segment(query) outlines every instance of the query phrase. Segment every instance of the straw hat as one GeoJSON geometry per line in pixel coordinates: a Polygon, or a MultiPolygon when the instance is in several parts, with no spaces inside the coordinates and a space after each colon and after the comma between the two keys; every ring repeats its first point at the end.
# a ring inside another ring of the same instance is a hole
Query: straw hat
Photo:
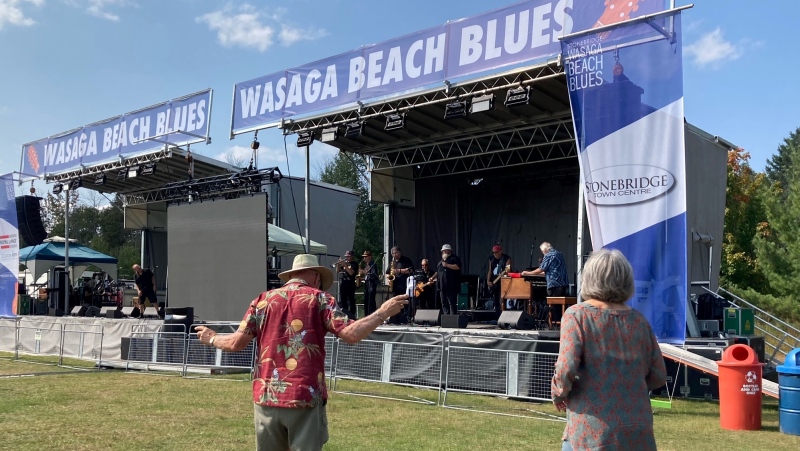
{"type": "Polygon", "coordinates": [[[322,282],[322,290],[327,290],[333,284],[333,274],[327,267],[319,266],[318,258],[314,255],[308,254],[299,254],[294,259],[292,269],[283,272],[278,275],[280,279],[285,282],[289,281],[297,272],[309,269],[316,271],[321,276],[322,282]]]}
{"type": "Polygon", "coordinates": [[[372,254],[370,250],[365,250],[362,255],[363,256],[361,257],[372,256],[372,254]]]}
{"type": "Polygon", "coordinates": [[[444,244],[441,249],[441,251],[449,250],[452,251],[452,249],[450,245],[448,244],[444,244]]]}

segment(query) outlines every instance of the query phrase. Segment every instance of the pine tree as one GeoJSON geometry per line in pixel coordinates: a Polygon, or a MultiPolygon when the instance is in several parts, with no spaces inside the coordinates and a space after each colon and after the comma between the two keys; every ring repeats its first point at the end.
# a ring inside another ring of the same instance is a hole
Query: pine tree
{"type": "Polygon", "coordinates": [[[786,173],[790,169],[791,163],[791,158],[790,154],[796,150],[800,144],[800,128],[798,128],[790,134],[778,148],[778,152],[767,161],[765,171],[768,178],[772,183],[779,182],[784,186],[787,184],[786,173]]]}

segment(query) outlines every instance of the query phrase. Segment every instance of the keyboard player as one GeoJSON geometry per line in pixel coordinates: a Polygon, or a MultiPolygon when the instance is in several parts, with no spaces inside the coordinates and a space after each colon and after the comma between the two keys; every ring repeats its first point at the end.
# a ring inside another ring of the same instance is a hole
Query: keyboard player
{"type": "Polygon", "coordinates": [[[531,271],[524,271],[520,274],[524,277],[541,275],[544,274],[546,280],[548,297],[558,297],[565,296],[567,292],[568,282],[568,278],[566,270],[566,265],[563,254],[552,247],[549,242],[543,242],[540,246],[540,250],[544,255],[538,268],[531,271]]]}

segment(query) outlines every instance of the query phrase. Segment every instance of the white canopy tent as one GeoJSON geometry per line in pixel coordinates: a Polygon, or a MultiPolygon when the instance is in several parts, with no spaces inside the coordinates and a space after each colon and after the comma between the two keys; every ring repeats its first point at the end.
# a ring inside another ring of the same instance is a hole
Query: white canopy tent
{"type": "MultiPolygon", "coordinates": [[[[299,235],[281,228],[270,223],[268,225],[269,245],[271,250],[276,249],[279,256],[292,255],[301,254],[305,252],[304,243],[304,239],[299,235]]],[[[311,240],[310,245],[310,254],[321,255],[327,254],[328,249],[326,245],[311,240]]]]}

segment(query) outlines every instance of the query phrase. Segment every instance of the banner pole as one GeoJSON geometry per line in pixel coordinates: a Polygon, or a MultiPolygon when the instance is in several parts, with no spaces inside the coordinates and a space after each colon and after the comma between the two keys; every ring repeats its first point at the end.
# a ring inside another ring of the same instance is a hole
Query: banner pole
{"type": "Polygon", "coordinates": [[[306,164],[305,187],[305,238],[306,236],[305,245],[305,253],[310,254],[310,145],[306,147],[306,164]]]}

